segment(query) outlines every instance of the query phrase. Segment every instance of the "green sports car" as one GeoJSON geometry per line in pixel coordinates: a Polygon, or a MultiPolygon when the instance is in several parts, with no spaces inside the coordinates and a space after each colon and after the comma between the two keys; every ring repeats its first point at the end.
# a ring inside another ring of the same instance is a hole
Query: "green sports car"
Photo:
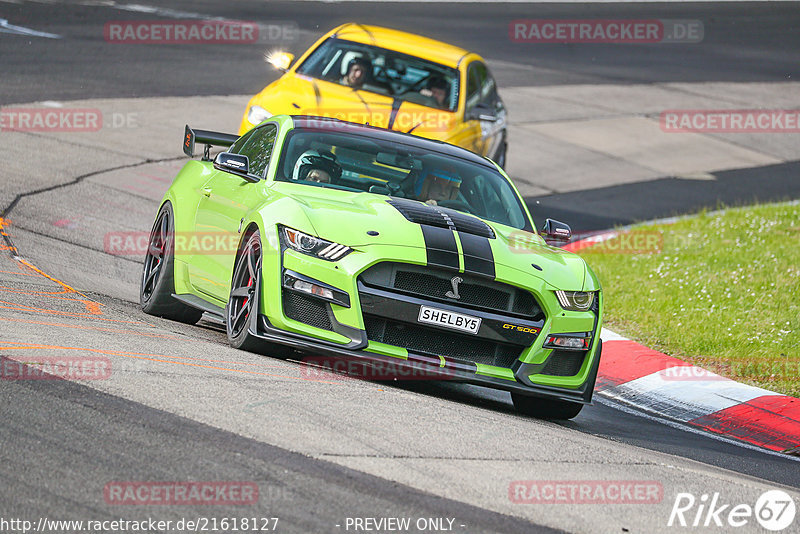
{"type": "Polygon", "coordinates": [[[188,323],[197,322],[203,314],[224,322],[231,346],[278,356],[299,353],[361,364],[368,369],[396,369],[393,378],[419,377],[468,383],[509,391],[518,411],[541,418],[569,419],[591,400],[601,354],[602,293],[597,277],[580,257],[546,243],[570,238],[569,226],[548,219],[540,236],[535,230],[528,210],[508,176],[494,162],[461,148],[399,132],[325,118],[304,116],[274,116],[242,136],[185,128],[184,151],[192,157],[196,143],[205,146],[202,159],[187,162],[165,194],[150,235],[141,284],[141,304],[144,312],[188,323]],[[226,147],[212,159],[211,146],[226,147]]]}

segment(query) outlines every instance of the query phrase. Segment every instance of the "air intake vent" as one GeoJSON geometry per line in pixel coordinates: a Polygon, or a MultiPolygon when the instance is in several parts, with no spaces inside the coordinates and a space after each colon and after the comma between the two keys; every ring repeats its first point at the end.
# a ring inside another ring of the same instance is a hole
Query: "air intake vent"
{"type": "Polygon", "coordinates": [[[524,346],[498,343],[473,336],[468,336],[413,324],[404,323],[366,314],[364,319],[367,335],[369,340],[405,348],[410,351],[425,355],[440,356],[456,360],[485,364],[510,369],[524,350],[524,346]]]}
{"type": "Polygon", "coordinates": [[[416,201],[393,198],[386,201],[396,209],[408,220],[415,223],[445,228],[488,238],[495,238],[494,232],[490,226],[477,218],[452,209],[429,205],[416,201]]]}
{"type": "Polygon", "coordinates": [[[327,304],[317,299],[295,292],[284,289],[282,293],[283,299],[283,308],[286,316],[297,321],[325,330],[333,330],[328,312],[328,308],[327,304]]]}
{"type": "Polygon", "coordinates": [[[543,375],[556,376],[574,376],[580,371],[587,351],[577,351],[553,350],[547,362],[544,367],[539,373],[543,375]]]}

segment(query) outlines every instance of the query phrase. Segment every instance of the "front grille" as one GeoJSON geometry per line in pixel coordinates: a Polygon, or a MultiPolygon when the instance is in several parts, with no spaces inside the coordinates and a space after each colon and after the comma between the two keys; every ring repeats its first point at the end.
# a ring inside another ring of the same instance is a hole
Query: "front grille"
{"type": "Polygon", "coordinates": [[[404,348],[414,353],[433,356],[442,356],[446,358],[501,367],[510,368],[519,357],[525,347],[508,344],[502,344],[475,337],[422,326],[394,321],[375,316],[364,314],[364,320],[368,339],[404,348]]]}
{"type": "MultiPolygon", "coordinates": [[[[444,297],[446,293],[452,290],[451,279],[425,273],[416,273],[408,271],[397,271],[394,288],[403,291],[426,297],[438,296],[440,298],[444,297]]],[[[483,286],[461,283],[459,287],[459,304],[470,304],[498,310],[508,310],[511,294],[483,286]]]]}
{"type": "Polygon", "coordinates": [[[361,280],[368,285],[394,291],[398,291],[415,296],[470,308],[489,310],[497,313],[518,315],[530,320],[538,320],[544,318],[542,311],[532,294],[526,290],[498,282],[489,281],[463,273],[432,269],[428,267],[405,264],[390,263],[386,262],[377,265],[362,273],[361,280]],[[460,299],[447,298],[446,293],[452,291],[452,279],[456,275],[463,280],[458,286],[460,299]]]}
{"type": "Polygon", "coordinates": [[[489,238],[496,238],[493,229],[480,219],[452,209],[428,205],[421,202],[410,200],[393,198],[386,201],[400,212],[407,220],[419,224],[425,224],[489,238]]]}
{"type": "Polygon", "coordinates": [[[306,296],[299,293],[284,289],[282,293],[284,314],[288,317],[302,323],[326,330],[331,330],[333,329],[328,312],[328,307],[325,303],[311,297],[306,296]]]}
{"type": "Polygon", "coordinates": [[[574,376],[579,372],[586,355],[586,351],[577,351],[553,350],[547,362],[540,372],[540,374],[552,376],[574,376]]]}

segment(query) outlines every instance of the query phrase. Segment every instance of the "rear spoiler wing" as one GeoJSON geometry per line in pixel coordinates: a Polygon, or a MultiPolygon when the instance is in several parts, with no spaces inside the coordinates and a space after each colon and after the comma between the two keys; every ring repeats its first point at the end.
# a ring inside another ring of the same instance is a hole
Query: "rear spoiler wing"
{"type": "Polygon", "coordinates": [[[186,155],[190,157],[194,157],[194,148],[196,143],[205,145],[203,156],[204,161],[210,160],[209,150],[211,146],[220,146],[229,147],[240,137],[236,135],[204,130],[193,130],[186,124],[183,142],[183,150],[186,155]]]}

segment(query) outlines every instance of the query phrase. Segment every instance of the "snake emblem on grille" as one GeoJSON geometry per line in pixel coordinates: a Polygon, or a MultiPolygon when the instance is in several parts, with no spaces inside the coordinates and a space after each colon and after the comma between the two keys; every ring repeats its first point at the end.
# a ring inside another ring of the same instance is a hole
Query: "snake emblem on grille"
{"type": "Polygon", "coordinates": [[[464,280],[460,277],[456,276],[451,279],[452,291],[447,291],[445,294],[446,297],[456,299],[461,299],[458,289],[458,285],[464,280]]]}

